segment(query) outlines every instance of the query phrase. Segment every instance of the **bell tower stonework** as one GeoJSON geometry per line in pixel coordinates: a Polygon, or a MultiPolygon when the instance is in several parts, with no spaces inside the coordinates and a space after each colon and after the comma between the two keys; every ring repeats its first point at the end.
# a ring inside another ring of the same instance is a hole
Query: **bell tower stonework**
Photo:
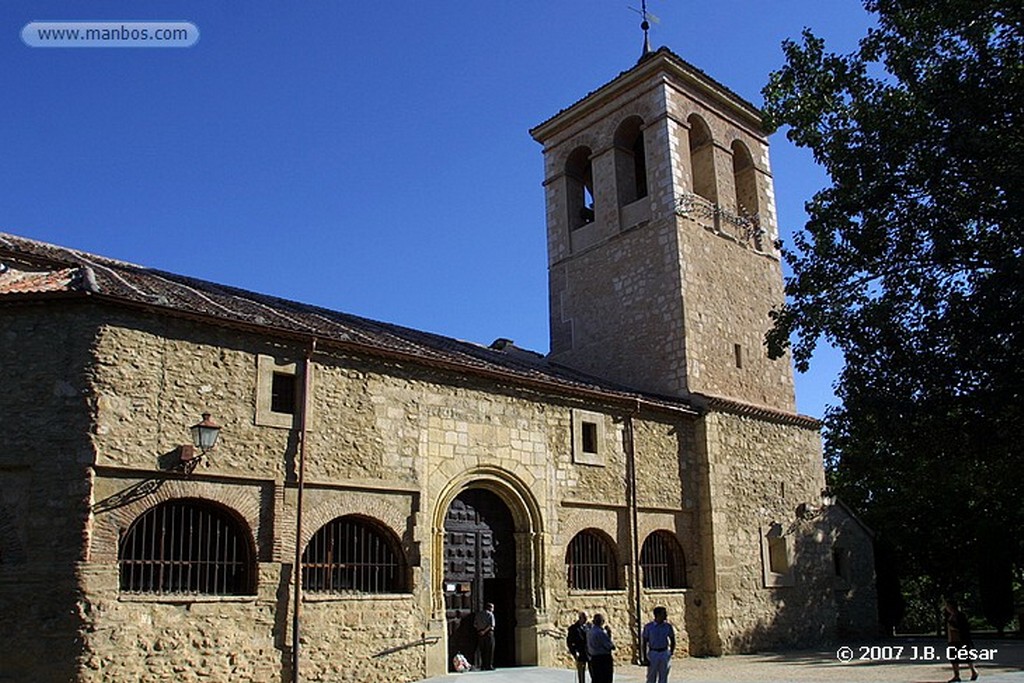
{"type": "MultiPolygon", "coordinates": [[[[702,618],[701,651],[713,654],[827,641],[839,634],[873,634],[876,624],[871,532],[826,491],[818,421],[796,413],[791,359],[769,360],[764,343],[772,309],[784,301],[773,184],[759,110],[665,48],[646,54],[637,65],[530,131],[544,149],[550,308],[550,360],[649,394],[679,399],[700,410],[680,448],[680,461],[692,456],[695,465],[683,484],[695,494],[694,566],[703,578],[688,594],[702,618]]],[[[637,501],[640,511],[655,509],[650,501],[637,501]]],[[[640,449],[635,456],[641,464],[649,455],[640,449]]]]}
{"type": "Polygon", "coordinates": [[[789,412],[796,410],[790,359],[769,360],[763,343],[771,309],[784,300],[768,149],[758,109],[664,48],[646,56],[636,66],[530,132],[544,146],[549,276],[551,360],[649,392],[679,397],[695,393],[721,397],[789,412]]]}

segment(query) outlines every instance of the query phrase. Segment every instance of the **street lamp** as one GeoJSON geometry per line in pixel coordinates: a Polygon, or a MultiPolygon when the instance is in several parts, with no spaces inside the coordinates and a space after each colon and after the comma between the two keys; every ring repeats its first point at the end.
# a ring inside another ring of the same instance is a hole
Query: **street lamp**
{"type": "Polygon", "coordinates": [[[202,413],[202,421],[190,427],[193,445],[184,445],[180,447],[180,459],[185,473],[191,473],[195,468],[202,457],[215,446],[221,427],[212,420],[210,413],[202,413]],[[196,456],[196,448],[201,452],[196,456]]]}
{"type": "Polygon", "coordinates": [[[820,517],[826,513],[827,509],[836,503],[837,497],[831,489],[826,488],[821,491],[820,498],[821,506],[814,506],[808,503],[801,503],[797,506],[796,513],[798,518],[805,520],[811,520],[820,517]]]}

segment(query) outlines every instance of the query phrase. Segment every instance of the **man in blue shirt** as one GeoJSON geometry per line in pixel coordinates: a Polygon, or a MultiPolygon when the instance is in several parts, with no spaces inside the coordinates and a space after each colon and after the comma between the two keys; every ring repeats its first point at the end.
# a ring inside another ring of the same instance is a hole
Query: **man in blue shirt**
{"type": "Polygon", "coordinates": [[[667,620],[667,611],[665,607],[659,606],[653,609],[654,620],[645,625],[642,634],[642,651],[648,664],[646,683],[667,683],[668,675],[670,668],[671,658],[676,646],[674,627],[667,620]]]}
{"type": "Polygon", "coordinates": [[[612,638],[610,626],[606,625],[603,614],[598,613],[593,615],[593,623],[587,634],[587,647],[592,683],[613,683],[614,660],[611,653],[615,648],[612,638]]]}

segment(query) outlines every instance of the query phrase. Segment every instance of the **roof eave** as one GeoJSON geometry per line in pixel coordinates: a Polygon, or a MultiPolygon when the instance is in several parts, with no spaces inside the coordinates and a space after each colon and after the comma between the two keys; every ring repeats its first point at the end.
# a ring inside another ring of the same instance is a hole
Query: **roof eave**
{"type": "Polygon", "coordinates": [[[0,304],[7,303],[43,302],[58,299],[70,301],[92,301],[151,313],[196,321],[216,326],[306,343],[315,338],[319,347],[356,355],[365,356],[441,370],[459,375],[467,375],[555,395],[595,400],[628,408],[635,414],[644,409],[660,412],[696,416],[701,412],[692,406],[681,404],[675,405],[638,394],[619,393],[595,388],[579,387],[461,363],[390,349],[355,341],[347,341],[267,324],[253,323],[170,307],[136,301],[113,295],[81,291],[66,291],[10,295],[0,298],[0,304]]]}
{"type": "Polygon", "coordinates": [[[592,111],[618,96],[638,82],[660,71],[707,95],[726,106],[749,125],[758,130],[762,127],[762,112],[752,104],[666,48],[662,47],[651,56],[542,123],[530,129],[531,136],[538,142],[542,143],[587,115],[592,111]]]}

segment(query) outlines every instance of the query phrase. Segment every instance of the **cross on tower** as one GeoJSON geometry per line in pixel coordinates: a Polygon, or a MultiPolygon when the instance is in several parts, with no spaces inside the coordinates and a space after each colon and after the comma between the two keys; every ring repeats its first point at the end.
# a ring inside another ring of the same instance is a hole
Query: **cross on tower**
{"type": "Polygon", "coordinates": [[[630,7],[628,8],[641,15],[642,19],[640,26],[644,34],[644,40],[641,58],[642,61],[651,51],[649,39],[649,31],[651,23],[659,23],[661,19],[647,11],[647,4],[646,0],[641,0],[641,9],[630,7]]]}

